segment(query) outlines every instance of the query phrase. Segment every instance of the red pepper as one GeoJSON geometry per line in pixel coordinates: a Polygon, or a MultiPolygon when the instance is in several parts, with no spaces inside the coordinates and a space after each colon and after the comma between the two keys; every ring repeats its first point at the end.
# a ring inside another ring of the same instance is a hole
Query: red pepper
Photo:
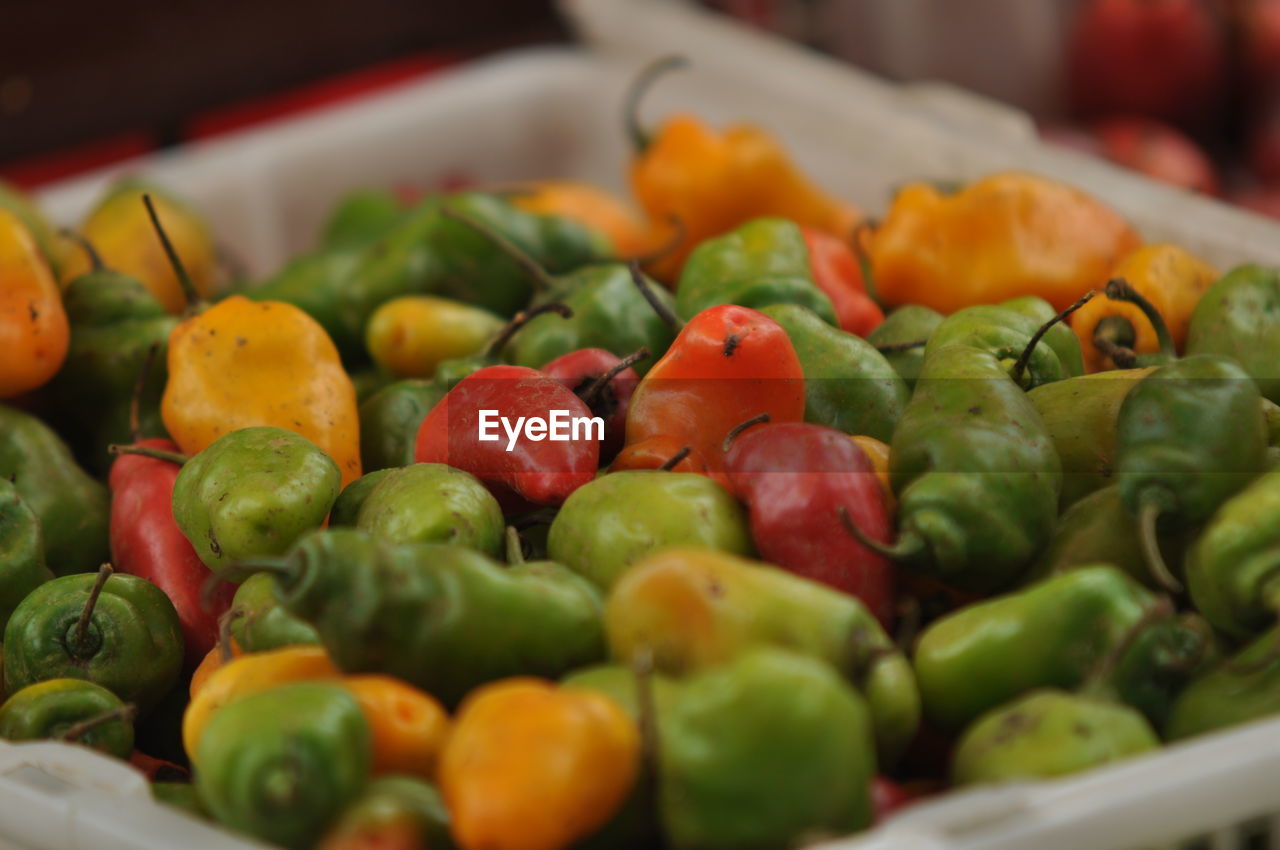
{"type": "MultiPolygon", "coordinates": [[[[211,575],[175,522],[172,511],[172,492],[180,467],[177,463],[135,454],[122,454],[112,464],[109,480],[112,495],[109,534],[113,565],[117,571],[145,578],[165,592],[175,607],[183,630],[187,668],[194,668],[214,646],[218,637],[218,618],[230,607],[235,587],[229,583],[221,582],[206,603],[203,587],[211,575]]],[[[138,446],[176,453],[180,448],[170,440],[155,438],[139,441],[138,446]]]]}
{"type": "Polygon", "coordinates": [[[598,466],[600,445],[596,432],[579,424],[578,439],[550,440],[547,428],[526,431],[530,419],[540,419],[547,424],[553,411],[562,411],[565,420],[592,418],[592,412],[570,389],[540,371],[524,367],[500,365],[483,368],[463,379],[432,408],[418,429],[414,460],[446,464],[472,473],[484,483],[508,512],[532,505],[559,505],[578,487],[594,479],[598,466]],[[489,425],[485,434],[497,437],[489,441],[480,439],[482,410],[489,425]],[[511,440],[507,428],[517,433],[511,440]]]}
{"type": "Polygon", "coordinates": [[[828,233],[810,228],[801,228],[809,255],[810,266],[814,282],[832,300],[841,330],[864,337],[885,320],[883,311],[868,295],[859,262],[851,246],[828,233]]]}
{"type": "Polygon", "coordinates": [[[792,572],[858,597],[886,628],[891,628],[895,603],[893,566],[887,559],[861,545],[849,532],[840,510],[847,511],[848,519],[878,541],[887,542],[893,537],[883,491],[870,460],[849,436],[828,427],[805,423],[758,425],[736,437],[724,459],[731,487],[748,506],[753,539],[762,558],[792,572]]]}
{"type": "Polygon", "coordinates": [[[641,349],[624,360],[608,350],[597,348],[586,348],[565,354],[544,365],[540,370],[575,392],[590,408],[593,414],[602,417],[605,422],[605,438],[600,445],[600,461],[606,463],[616,455],[622,446],[625,435],[625,424],[631,398],[641,378],[630,365],[648,356],[648,349],[641,349]]]}

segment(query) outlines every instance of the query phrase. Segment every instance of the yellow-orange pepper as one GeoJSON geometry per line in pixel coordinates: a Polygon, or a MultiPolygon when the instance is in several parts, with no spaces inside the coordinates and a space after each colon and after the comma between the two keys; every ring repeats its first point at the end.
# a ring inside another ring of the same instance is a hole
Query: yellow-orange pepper
{"type": "Polygon", "coordinates": [[[641,254],[649,245],[648,231],[638,212],[627,203],[601,188],[588,183],[569,180],[544,180],[515,186],[517,193],[511,197],[511,205],[528,212],[544,215],[557,215],[574,220],[588,228],[602,233],[610,240],[615,254],[621,257],[631,257],[641,254]]]}
{"type": "Polygon", "coordinates": [[[465,850],[560,850],[596,831],[621,807],[635,782],[639,767],[640,741],[637,726],[624,709],[600,693],[579,689],[560,689],[553,683],[535,678],[513,678],[481,687],[464,701],[440,762],[440,787],[451,814],[453,838],[465,850]]]}
{"type": "Polygon", "coordinates": [[[450,731],[448,714],[437,699],[403,681],[387,675],[368,674],[344,677],[339,683],[357,698],[369,724],[373,741],[373,774],[409,774],[430,780],[434,777],[439,756],[450,731]]]}
{"type": "Polygon", "coordinates": [[[871,462],[873,468],[884,493],[886,507],[891,514],[896,510],[896,500],[890,482],[889,472],[890,448],[887,444],[870,436],[860,435],[855,435],[851,438],[863,451],[871,462]]]}
{"type": "Polygon", "coordinates": [[[220,642],[214,645],[195,668],[188,686],[188,695],[193,698],[197,692],[201,690],[212,675],[227,663],[245,654],[233,638],[228,637],[230,650],[224,650],[224,645],[220,642]]]}
{"type": "Polygon", "coordinates": [[[869,250],[875,289],[885,306],[917,303],[947,314],[974,304],[996,303],[1021,296],[1039,295],[1060,311],[1100,283],[1122,257],[1140,245],[1138,235],[1123,218],[1090,195],[1050,179],[1023,173],[998,173],[972,183],[950,196],[928,183],[911,183],[898,192],[885,219],[872,235],[869,250]]]}
{"type": "Polygon", "coordinates": [[[463,357],[479,352],[506,323],[503,319],[481,308],[437,296],[409,295],[387,301],[372,314],[366,328],[366,346],[375,363],[384,370],[398,377],[428,378],[434,374],[437,365],[444,360],[463,357]]]}
{"type": "MultiPolygon", "coordinates": [[[[1220,277],[1220,273],[1203,261],[1178,246],[1167,244],[1152,244],[1144,246],[1129,254],[1112,270],[1111,277],[1124,279],[1154,306],[1166,324],[1175,347],[1180,352],[1185,342],[1191,316],[1201,296],[1220,277]]],[[[1133,303],[1096,296],[1072,315],[1069,321],[1079,339],[1087,373],[1116,368],[1103,340],[1122,345],[1137,354],[1154,353],[1160,348],[1155,329],[1140,308],[1133,303]]]]}
{"type": "Polygon", "coordinates": [[[33,234],[14,213],[0,207],[0,398],[7,399],[40,387],[56,374],[66,357],[69,343],[69,326],[58,286],[33,234]]]}

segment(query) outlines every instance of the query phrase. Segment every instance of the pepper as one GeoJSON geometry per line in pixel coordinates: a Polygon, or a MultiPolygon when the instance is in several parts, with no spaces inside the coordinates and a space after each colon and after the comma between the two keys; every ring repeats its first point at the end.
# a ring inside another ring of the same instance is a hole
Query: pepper
{"type": "Polygon", "coordinates": [[[303,682],[283,686],[242,699],[214,715],[200,739],[195,780],[202,800],[220,823],[272,843],[296,850],[311,848],[342,809],[360,795],[368,781],[372,748],[369,727],[354,696],[333,683],[303,682]]]}
{"type": "Polygon", "coordinates": [[[338,683],[355,696],[370,728],[372,743],[372,775],[403,774],[429,779],[435,775],[437,762],[451,732],[449,719],[444,709],[434,697],[397,679],[377,673],[343,677],[338,683]]]}
{"type": "MultiPolygon", "coordinates": [[[[1220,275],[1216,270],[1180,247],[1169,244],[1145,245],[1129,254],[1111,271],[1111,277],[1123,279],[1158,311],[1166,324],[1172,344],[1180,351],[1187,339],[1190,320],[1199,300],[1220,275]]],[[[1118,367],[1111,353],[1117,344],[1137,354],[1154,354],[1162,348],[1157,330],[1139,306],[1122,300],[1096,299],[1072,316],[1071,323],[1085,356],[1087,370],[1091,373],[1118,367]]]]}
{"type": "Polygon", "coordinates": [[[113,575],[107,566],[96,575],[85,574],[60,577],[36,587],[17,607],[5,628],[3,646],[3,673],[6,692],[12,694],[34,682],[63,677],[86,679],[110,690],[124,701],[135,703],[144,715],[169,691],[181,670],[183,653],[181,629],[174,607],[162,590],[144,579],[127,575],[113,575]]]}
{"type": "Polygon", "coordinates": [[[810,310],[799,305],[783,304],[762,308],[761,313],[777,322],[786,331],[803,369],[806,394],[805,421],[852,434],[861,434],[888,441],[891,437],[893,428],[910,398],[910,391],[885,358],[869,343],[852,334],[829,326],[810,310]]]}
{"type": "Polygon", "coordinates": [[[882,489],[886,508],[891,518],[896,512],[897,503],[891,484],[889,471],[890,461],[890,448],[888,444],[872,437],[861,435],[854,435],[850,438],[863,452],[869,461],[882,489]]]}
{"type": "Polygon", "coordinates": [[[0,633],[23,598],[34,589],[55,577],[46,565],[43,535],[39,519],[23,499],[12,482],[5,478],[0,478],[0,633]]]}
{"type": "Polygon", "coordinates": [[[392,299],[379,306],[370,317],[365,333],[366,346],[376,365],[397,377],[430,377],[442,360],[468,356],[481,350],[489,339],[506,324],[501,318],[485,310],[448,299],[433,296],[411,295],[392,299]]]}
{"type": "Polygon", "coordinates": [[[882,353],[886,360],[906,383],[909,389],[913,390],[924,362],[925,345],[933,332],[944,320],[942,314],[922,305],[908,304],[891,311],[882,323],[866,335],[866,339],[882,353]]]}
{"type": "Polygon", "coordinates": [[[1280,270],[1245,265],[1232,270],[1206,292],[1196,305],[1187,332],[1187,354],[1217,354],[1230,357],[1255,379],[1263,396],[1274,402],[1280,402],[1280,369],[1276,365],[1275,341],[1280,324],[1280,270]]]}
{"type": "Polygon", "coordinates": [[[552,522],[547,540],[548,556],[574,570],[603,590],[609,590],[629,566],[655,550],[669,546],[700,546],[745,556],[755,553],[747,520],[741,505],[722,487],[701,475],[670,471],[638,470],[609,473],[583,486],[568,498],[552,522]]]}
{"type": "Polygon", "coordinates": [[[426,415],[447,391],[436,382],[409,379],[394,382],[377,391],[360,404],[358,411],[360,436],[360,453],[363,471],[367,474],[378,470],[399,467],[412,462],[418,429],[426,415]]]}
{"type": "MultiPolygon", "coordinates": [[[[111,498],[110,540],[112,563],[119,572],[141,577],[153,583],[162,590],[173,604],[182,628],[187,668],[194,668],[218,641],[218,620],[231,604],[234,586],[219,582],[206,597],[206,584],[212,575],[174,519],[173,495],[181,466],[166,460],[134,454],[120,454],[113,463],[110,476],[111,498]]],[[[141,441],[138,446],[163,451],[177,451],[177,445],[163,438],[141,441]]]]}
{"type": "Polygon", "coordinates": [[[152,780],[150,786],[152,797],[157,803],[175,808],[191,816],[204,820],[210,820],[210,815],[199,797],[197,789],[188,781],[158,781],[152,780]]]}
{"type": "Polygon", "coordinates": [[[509,196],[510,203],[518,209],[535,214],[560,216],[577,222],[588,229],[603,233],[620,256],[638,255],[649,246],[649,235],[637,211],[629,204],[603,189],[588,183],[569,180],[541,180],[532,182],[513,184],[509,196]]]}
{"type": "Polygon", "coordinates": [[[342,196],[333,208],[321,230],[320,249],[359,248],[373,242],[395,227],[408,213],[398,194],[390,189],[374,188],[353,190],[342,196]]]}
{"type": "Polygon", "coordinates": [[[173,518],[202,561],[221,578],[231,575],[227,566],[247,557],[282,554],[305,532],[322,524],[339,493],[341,473],[331,458],[305,437],[280,427],[252,427],[228,432],[183,465],[174,482],[172,500],[173,518]]]}
{"type": "Polygon", "coordinates": [[[35,201],[11,183],[0,178],[0,207],[17,217],[30,232],[36,241],[42,254],[56,277],[59,271],[62,252],[58,237],[53,228],[35,201]]]}
{"type": "Polygon", "coordinates": [[[133,750],[134,736],[131,708],[109,690],[95,683],[77,678],[56,678],[28,685],[14,693],[0,707],[0,738],[12,741],[49,739],[76,742],[126,761],[133,750]]]}
{"type": "Polygon", "coordinates": [[[999,304],[983,304],[965,308],[947,317],[929,336],[924,353],[926,358],[934,351],[949,345],[967,345],[993,354],[1016,381],[1028,389],[1083,374],[1083,367],[1079,344],[1068,327],[1055,320],[1055,312],[1048,302],[1038,298],[1019,298],[999,304]],[[1035,346],[1027,353],[1035,338],[1035,346]],[[1017,371],[1020,362],[1023,371],[1017,371]]]}
{"type": "Polygon", "coordinates": [[[109,500],[106,488],[88,475],[76,464],[70,450],[57,434],[38,419],[14,408],[0,405],[0,477],[12,481],[23,499],[39,519],[45,543],[46,563],[55,574],[62,575],[95,570],[107,557],[109,500]]]}
{"type": "Polygon", "coordinates": [[[248,577],[236,588],[231,607],[235,613],[230,626],[232,639],[244,652],[258,653],[290,646],[319,644],[319,637],[312,627],[287,613],[276,598],[273,579],[267,574],[261,573],[248,577]]]}
{"type": "Polygon", "coordinates": [[[752,536],[763,560],[859,598],[885,628],[891,628],[895,601],[892,565],[888,560],[858,543],[845,529],[844,518],[849,516],[861,529],[883,542],[890,536],[890,522],[881,488],[868,457],[845,435],[832,429],[805,423],[763,424],[737,436],[724,459],[729,480],[736,494],[749,506],[752,536]]]}
{"type": "Polygon", "coordinates": [[[419,463],[386,472],[361,502],[354,521],[355,527],[393,543],[450,543],[473,549],[496,557],[501,553],[504,539],[504,525],[502,513],[497,501],[474,476],[466,472],[438,463],[419,463]]]}
{"type": "Polygon", "coordinates": [[[1061,776],[1077,773],[1160,748],[1159,738],[1144,717],[1132,709],[1103,700],[1045,688],[987,713],[965,732],[957,745],[953,760],[952,781],[959,786],[1061,776]]]}
{"type": "Polygon", "coordinates": [[[410,776],[384,776],[373,779],[360,797],[346,807],[338,819],[326,832],[316,850],[422,850],[455,850],[449,831],[450,815],[438,790],[427,782],[410,776]]]}
{"type": "Polygon", "coordinates": [[[478,689],[463,704],[441,760],[441,790],[452,816],[452,833],[459,846],[473,850],[558,850],[596,831],[625,801],[639,773],[640,737],[635,721],[611,699],[592,691],[556,687],[553,683],[533,678],[518,678],[495,682],[478,689]]]}
{"type": "Polygon", "coordinates": [[[570,352],[547,363],[541,371],[568,387],[586,403],[593,414],[604,420],[604,439],[600,441],[600,460],[604,463],[611,461],[622,447],[631,398],[641,378],[634,367],[650,357],[648,349],[642,348],[624,358],[620,358],[605,349],[587,348],[570,352]]]}
{"type": "Polygon", "coordinates": [[[847,241],[811,228],[801,227],[806,246],[814,283],[832,300],[840,330],[864,338],[884,321],[885,316],[881,308],[867,293],[858,257],[847,241]]]}
{"type": "Polygon", "coordinates": [[[328,521],[329,527],[354,526],[362,506],[367,497],[382,481],[400,467],[377,470],[366,474],[344,487],[330,510],[328,521]]]}
{"type": "MultiPolygon", "coordinates": [[[[364,342],[368,318],[383,301],[414,291],[409,285],[366,303],[350,303],[359,301],[353,294],[344,299],[343,293],[361,279],[358,275],[366,256],[372,252],[372,246],[353,246],[325,248],[315,253],[295,256],[270,278],[244,290],[240,294],[257,301],[283,302],[297,307],[317,322],[329,336],[345,363],[356,367],[369,361],[364,342]],[[354,315],[347,310],[361,310],[358,326],[354,315]]],[[[386,244],[389,234],[372,244],[386,244]]]]}
{"type": "Polygon", "coordinates": [[[656,670],[679,675],[727,662],[752,647],[777,646],[824,660],[856,685],[867,700],[873,720],[877,748],[883,766],[892,765],[918,730],[920,697],[911,668],[867,608],[856,598],[778,569],[707,549],[668,547],[635,563],[615,584],[606,604],[605,625],[612,655],[625,663],[651,656],[656,670]]]}
{"type": "Polygon", "coordinates": [[[1262,634],[1231,657],[1188,685],[1180,694],[1163,729],[1166,738],[1175,741],[1275,715],[1280,712],[1280,657],[1276,650],[1280,637],[1280,628],[1272,628],[1262,634]]]}
{"type": "Polygon", "coordinates": [[[57,373],[66,358],[69,342],[69,326],[57,283],[33,235],[16,215],[6,209],[0,208],[0,301],[0,347],[6,352],[0,367],[0,399],[8,399],[43,386],[57,373]]]}
{"type": "Polygon", "coordinates": [[[1120,216],[1092,197],[1070,186],[1028,173],[1007,172],[989,175],[948,196],[929,183],[911,183],[898,191],[884,220],[873,232],[869,252],[876,290],[884,305],[921,304],[947,314],[972,305],[993,303],[1030,294],[1044,299],[1061,311],[1104,279],[1121,258],[1140,246],[1139,236],[1120,216]]]}

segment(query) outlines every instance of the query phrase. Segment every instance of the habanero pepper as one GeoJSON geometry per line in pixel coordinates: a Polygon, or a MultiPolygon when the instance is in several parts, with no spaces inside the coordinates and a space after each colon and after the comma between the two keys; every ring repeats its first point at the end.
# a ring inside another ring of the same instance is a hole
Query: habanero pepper
{"type": "Polygon", "coordinates": [[[55,578],[46,565],[43,535],[39,519],[22,498],[13,483],[6,478],[0,478],[0,634],[12,613],[26,595],[40,585],[55,578]]]}
{"type": "Polygon", "coordinates": [[[420,850],[456,850],[449,832],[450,815],[437,788],[426,781],[408,776],[391,775],[374,778],[359,797],[345,808],[337,820],[325,833],[316,850],[420,850]]]}
{"type": "Polygon", "coordinates": [[[945,320],[941,313],[920,305],[908,304],[891,311],[882,322],[866,336],[867,341],[876,347],[912,391],[924,362],[925,347],[932,333],[945,320]]]}
{"type": "Polygon", "coordinates": [[[43,386],[59,371],[66,357],[69,344],[69,326],[58,285],[33,235],[17,216],[5,209],[0,209],[0,347],[6,354],[0,362],[0,399],[8,399],[43,386]]]}
{"type": "Polygon", "coordinates": [[[649,349],[642,348],[622,358],[605,349],[587,348],[570,352],[555,359],[543,366],[541,371],[575,392],[588,406],[593,414],[604,420],[604,439],[600,441],[600,462],[608,464],[622,448],[631,398],[641,378],[633,366],[649,358],[649,349]]]}
{"type": "Polygon", "coordinates": [[[235,644],[246,653],[259,653],[290,646],[319,645],[319,637],[311,626],[289,615],[276,598],[273,579],[266,573],[258,573],[246,579],[236,588],[232,603],[231,636],[235,644]]]}
{"type": "Polygon", "coordinates": [[[54,678],[28,685],[9,696],[0,707],[0,739],[12,741],[51,739],[79,743],[124,760],[129,759],[134,747],[133,709],[109,690],[92,682],[77,678],[54,678]]]}
{"type": "Polygon", "coordinates": [[[1196,305],[1187,330],[1186,350],[1188,354],[1218,354],[1232,358],[1255,379],[1263,396],[1274,402],[1280,402],[1280,369],[1277,365],[1277,340],[1280,336],[1280,270],[1247,265],[1232,270],[1206,292],[1196,305]]]}
{"type": "Polygon", "coordinates": [[[1081,375],[1083,370],[1079,343],[1046,301],[1036,297],[1023,297],[996,304],[982,304],[961,309],[944,319],[929,336],[924,352],[926,359],[932,351],[950,345],[967,345],[991,353],[1017,382],[1027,389],[1081,375]]]}
{"type": "Polygon", "coordinates": [[[501,507],[476,476],[440,463],[417,463],[385,472],[359,502],[352,525],[391,543],[452,543],[497,557],[503,552],[505,529],[501,507]]]}
{"type": "Polygon", "coordinates": [[[391,383],[374,393],[360,404],[358,410],[362,469],[366,475],[384,469],[399,467],[412,462],[417,432],[425,416],[447,391],[432,381],[407,379],[391,383]]]}

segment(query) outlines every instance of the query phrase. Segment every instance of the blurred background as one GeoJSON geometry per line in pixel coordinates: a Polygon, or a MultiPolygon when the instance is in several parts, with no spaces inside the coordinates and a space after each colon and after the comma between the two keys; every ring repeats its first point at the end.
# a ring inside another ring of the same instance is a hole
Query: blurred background
{"type": "MultiPolygon", "coordinates": [[[[505,47],[567,41],[570,36],[552,0],[329,0],[115,1],[106,3],[4,0],[5,26],[0,32],[0,176],[30,188],[139,154],[217,135],[360,96],[505,47]]],[[[1280,218],[1280,0],[701,0],[701,5],[895,80],[943,80],[1013,105],[1035,117],[1044,136],[1195,191],[1206,192],[1280,218]]]]}

